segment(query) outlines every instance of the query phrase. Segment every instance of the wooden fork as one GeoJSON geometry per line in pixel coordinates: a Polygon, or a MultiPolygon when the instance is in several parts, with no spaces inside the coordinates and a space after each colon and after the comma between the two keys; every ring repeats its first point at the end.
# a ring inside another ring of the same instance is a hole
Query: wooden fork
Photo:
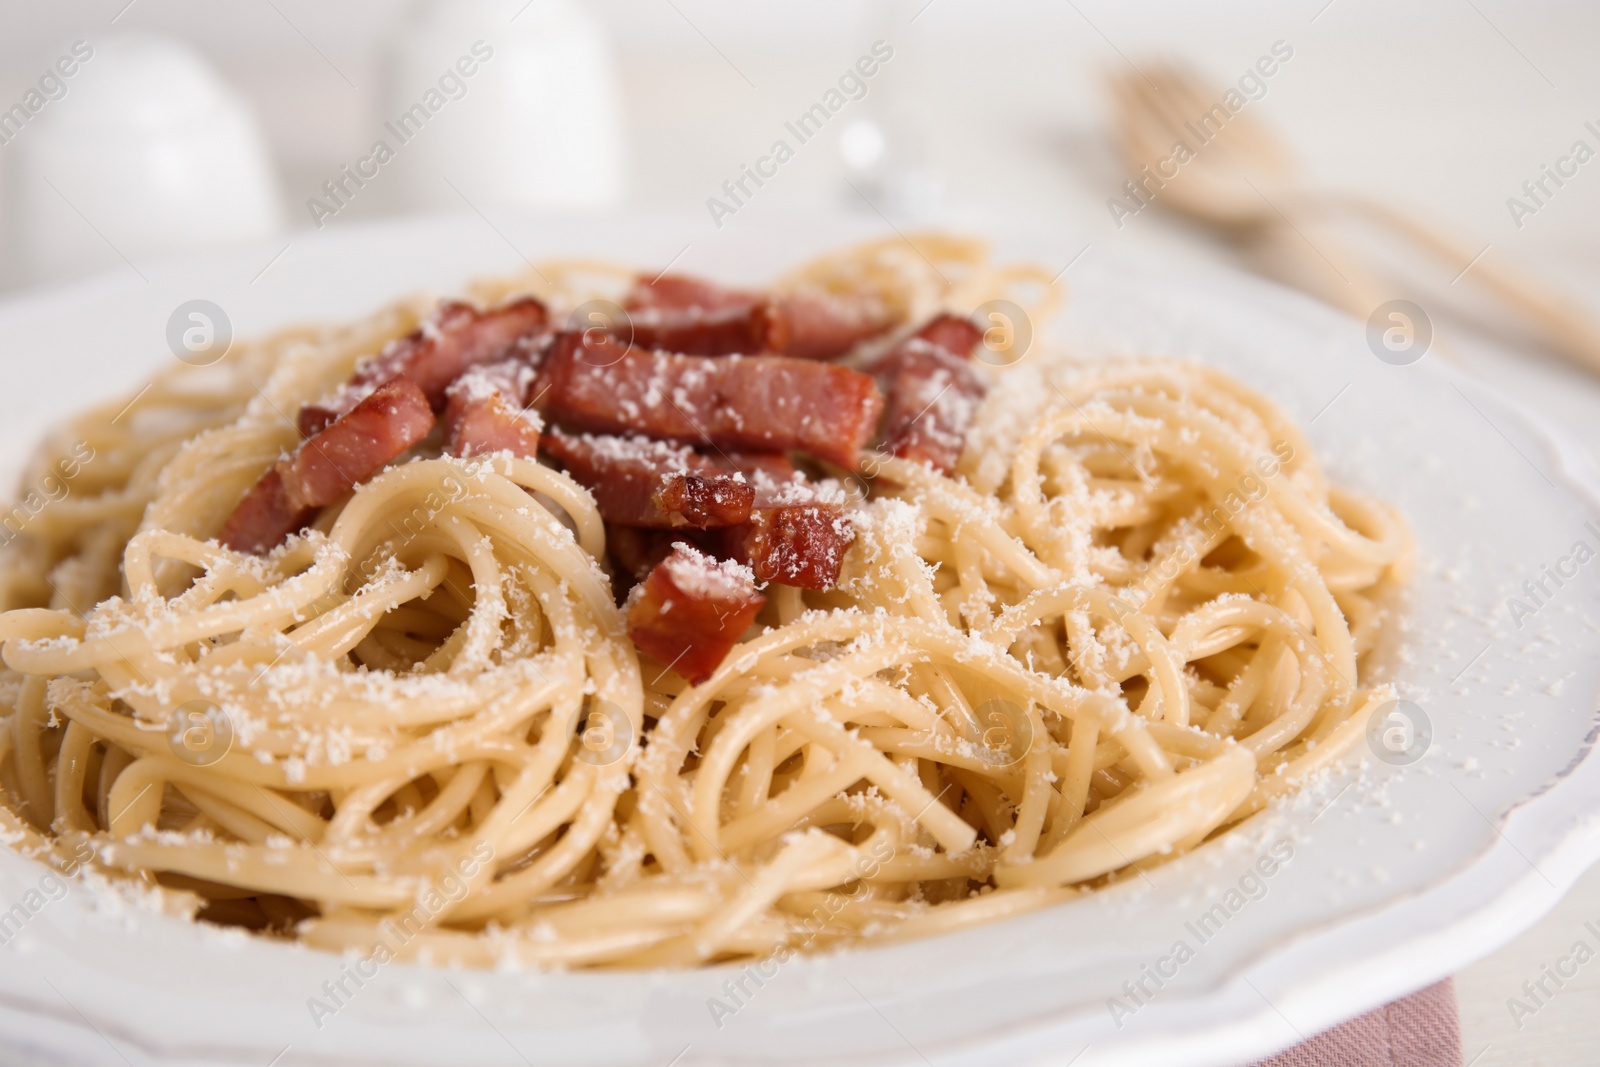
{"type": "Polygon", "coordinates": [[[1153,201],[1201,223],[1260,256],[1270,253],[1287,279],[1365,320],[1388,296],[1369,262],[1349,249],[1338,231],[1352,217],[1360,217],[1413,244],[1451,272],[1459,272],[1521,319],[1554,352],[1592,372],[1600,374],[1600,328],[1588,314],[1538,279],[1484,260],[1467,243],[1388,204],[1361,194],[1319,191],[1304,184],[1283,144],[1249,113],[1232,113],[1217,131],[1199,121],[1221,101],[1223,94],[1179,66],[1149,63],[1142,74],[1113,75],[1110,80],[1123,159],[1140,181],[1147,166],[1161,182],[1153,201]],[[1180,166],[1170,160],[1179,141],[1194,153],[1180,166]]]}

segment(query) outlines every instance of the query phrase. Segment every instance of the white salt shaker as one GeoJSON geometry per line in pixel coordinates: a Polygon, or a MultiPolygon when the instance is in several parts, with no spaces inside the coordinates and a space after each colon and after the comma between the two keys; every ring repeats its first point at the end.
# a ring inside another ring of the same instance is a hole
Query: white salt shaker
{"type": "Polygon", "coordinates": [[[391,49],[378,133],[395,151],[384,167],[390,205],[416,210],[546,210],[603,208],[618,203],[623,194],[624,137],[620,89],[614,60],[602,25],[590,12],[569,0],[432,0],[400,31],[391,49]]]}
{"type": "Polygon", "coordinates": [[[11,166],[11,230],[19,280],[35,282],[70,278],[106,268],[134,268],[151,257],[189,248],[266,237],[281,231],[285,216],[283,199],[264,136],[250,108],[199,55],[182,43],[153,36],[134,35],[77,44],[73,76],[61,79],[66,91],[42,107],[4,148],[11,166]]]}

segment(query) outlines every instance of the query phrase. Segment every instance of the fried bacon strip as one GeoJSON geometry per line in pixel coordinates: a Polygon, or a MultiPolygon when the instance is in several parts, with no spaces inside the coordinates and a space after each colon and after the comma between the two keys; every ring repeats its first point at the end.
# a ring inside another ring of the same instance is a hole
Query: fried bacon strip
{"type": "Polygon", "coordinates": [[[768,344],[771,350],[796,358],[828,360],[845,355],[862,342],[883,334],[894,325],[895,319],[879,300],[868,297],[845,297],[817,292],[801,293],[775,298],[769,303],[766,315],[768,344]]]}
{"type": "Polygon", "coordinates": [[[376,387],[370,394],[271,468],[243,498],[217,536],[222,545],[237,551],[263,554],[305,525],[321,507],[331,504],[425,437],[436,421],[427,398],[415,382],[398,375],[376,387]]]}
{"type": "Polygon", "coordinates": [[[987,391],[987,384],[967,359],[983,335],[971,321],[942,314],[868,367],[887,397],[881,429],[882,445],[894,455],[928,463],[945,474],[952,472],[960,457],[968,430],[987,391]]]}
{"type": "Polygon", "coordinates": [[[942,313],[934,317],[913,335],[917,339],[933,345],[961,359],[968,359],[976,347],[983,339],[983,331],[969,319],[946,313],[942,313]]]}
{"type": "Polygon", "coordinates": [[[528,296],[487,311],[480,311],[462,302],[444,301],[417,330],[386,345],[380,353],[360,364],[351,380],[322,401],[302,407],[297,421],[303,437],[309,437],[355,406],[379,384],[399,374],[408,377],[420,387],[436,412],[444,406],[446,389],[471,366],[502,359],[519,345],[529,350],[530,359],[537,351],[536,343],[547,322],[547,310],[540,301],[528,296]]]}
{"type": "Polygon", "coordinates": [[[728,561],[717,561],[687,544],[679,543],[628,596],[625,609],[630,635],[637,647],[685,677],[692,684],[699,684],[711,676],[754,619],[767,599],[756,589],[749,569],[728,561]]]}
{"type": "Polygon", "coordinates": [[[749,517],[756,490],[739,472],[726,470],[689,448],[643,438],[585,434],[573,436],[554,429],[545,438],[545,451],[593,494],[600,514],[607,522],[625,526],[655,528],[693,527],[703,529],[744,523],[749,517]]]}
{"type": "Polygon", "coordinates": [[[687,275],[665,273],[651,277],[639,275],[625,300],[626,307],[631,311],[648,309],[669,311],[688,310],[711,312],[739,309],[747,310],[765,299],[761,293],[730,288],[708,280],[687,275]]]}
{"type": "Polygon", "coordinates": [[[755,487],[757,506],[769,506],[785,486],[804,478],[787,456],[777,452],[719,452],[704,455],[704,459],[719,469],[740,474],[755,487]]]}
{"type": "Polygon", "coordinates": [[[640,580],[670,551],[674,542],[690,538],[695,546],[750,566],[757,580],[822,590],[836,586],[844,555],[854,537],[840,494],[809,482],[782,454],[748,453],[690,455],[697,470],[736,473],[745,479],[738,485],[751,489],[753,501],[738,522],[709,527],[709,536],[683,526],[669,532],[659,525],[617,520],[618,510],[601,509],[607,519],[608,552],[624,573],[640,580]]]}
{"type": "Polygon", "coordinates": [[[736,450],[781,451],[798,450],[852,469],[875,426],[884,401],[872,378],[848,368],[777,356],[715,358],[631,349],[612,339],[565,332],[552,343],[534,388],[540,408],[551,420],[568,429],[601,433],[634,434],[736,450]]]}
{"type": "Polygon", "coordinates": [[[754,509],[749,523],[728,529],[724,536],[724,549],[731,558],[748,564],[758,580],[819,591],[837,586],[845,554],[854,538],[854,531],[841,503],[813,503],[780,505],[754,509]]]}
{"type": "Polygon", "coordinates": [[[308,524],[315,515],[315,508],[296,508],[289,501],[280,470],[275,467],[266,472],[241,500],[218,534],[218,540],[223,546],[236,551],[264,555],[290,535],[308,524]]]}
{"type": "Polygon", "coordinates": [[[783,455],[758,453],[736,453],[712,458],[721,466],[740,471],[756,490],[749,522],[722,531],[721,546],[724,555],[750,565],[757,580],[819,590],[836,586],[845,553],[855,537],[839,491],[828,491],[805,478],[783,455]]]}
{"type": "Polygon", "coordinates": [[[626,300],[632,343],[642,347],[689,354],[712,355],[776,353],[798,358],[828,360],[844,355],[861,342],[880,335],[892,326],[895,320],[880,300],[864,297],[843,297],[822,293],[804,293],[773,297],[760,293],[726,288],[705,280],[679,275],[663,275],[650,279],[640,276],[626,300]]]}
{"type": "Polygon", "coordinates": [[[649,280],[640,275],[625,301],[631,337],[623,338],[641,347],[704,355],[763,352],[768,350],[764,312],[765,300],[761,294],[726,288],[688,276],[664,274],[649,280]]]}
{"type": "Polygon", "coordinates": [[[541,422],[536,412],[524,409],[524,398],[535,374],[531,364],[516,358],[470,368],[447,388],[445,408],[441,421],[446,437],[445,452],[450,455],[467,457],[505,451],[528,458],[535,456],[539,445],[541,422]]]}

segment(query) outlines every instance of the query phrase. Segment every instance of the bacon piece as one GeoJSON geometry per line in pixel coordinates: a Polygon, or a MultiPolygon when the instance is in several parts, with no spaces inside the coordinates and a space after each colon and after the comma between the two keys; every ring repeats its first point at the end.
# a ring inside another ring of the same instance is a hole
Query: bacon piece
{"type": "Polygon", "coordinates": [[[586,340],[584,334],[559,334],[544,362],[536,388],[539,403],[554,422],[575,430],[607,433],[639,433],[663,439],[709,444],[720,448],[771,451],[799,450],[853,469],[882,409],[883,399],[871,377],[843,367],[777,356],[715,358],[630,349],[613,339],[586,340]]]}
{"type": "Polygon", "coordinates": [[[854,531],[841,503],[798,503],[756,508],[747,524],[729,529],[724,536],[724,549],[731,558],[748,564],[757,579],[802,588],[821,590],[837,585],[846,551],[854,540],[854,531]]]}
{"type": "Polygon", "coordinates": [[[751,307],[763,300],[763,294],[723,286],[708,280],[686,275],[664,273],[647,279],[645,275],[639,275],[625,301],[627,309],[697,310],[712,312],[751,307]]]}
{"type": "Polygon", "coordinates": [[[960,458],[967,432],[987,391],[987,383],[965,358],[982,336],[974,324],[949,316],[940,316],[868,367],[888,397],[880,433],[885,448],[897,456],[926,462],[948,475],[960,458]]]}
{"type": "Polygon", "coordinates": [[[501,359],[521,343],[531,356],[536,353],[538,337],[547,320],[547,310],[541,302],[529,296],[484,312],[453,300],[442,303],[422,326],[410,334],[389,343],[379,354],[360,363],[353,378],[324,401],[303,406],[298,421],[302,435],[309,437],[352,408],[379,384],[401,373],[418,384],[436,412],[444,406],[446,388],[471,366],[501,359]]]}
{"type": "Polygon", "coordinates": [[[903,346],[874,368],[889,398],[883,422],[883,445],[896,456],[927,462],[947,475],[954,469],[964,447],[966,435],[988,387],[969,364],[933,346],[903,346]]]}
{"type": "Polygon", "coordinates": [[[845,510],[842,492],[809,481],[783,458],[749,453],[729,455],[720,462],[742,471],[755,487],[755,505],[748,523],[723,531],[721,541],[723,554],[750,565],[757,579],[810,589],[828,589],[837,584],[845,553],[853,541],[854,531],[845,510]]]}
{"type": "MultiPolygon", "coordinates": [[[[713,555],[726,555],[730,544],[736,549],[750,536],[749,522],[721,530],[652,530],[606,522],[606,549],[620,570],[636,582],[642,581],[651,568],[669,555],[675,542],[685,541],[713,555]]],[[[778,453],[717,453],[698,457],[720,471],[740,473],[755,491],[755,506],[770,509],[784,502],[821,502],[817,486],[811,485],[786,456],[778,453]]]]}
{"type": "Polygon", "coordinates": [[[235,550],[263,554],[305,524],[317,508],[331,504],[425,437],[434,424],[434,415],[422,390],[408,378],[396,376],[385,383],[267,472],[241,501],[218,535],[222,544],[235,550]]]}
{"type": "Polygon", "coordinates": [[[796,358],[828,360],[845,355],[860,343],[883,334],[894,324],[894,318],[880,300],[868,297],[846,297],[829,294],[801,292],[773,299],[766,309],[766,340],[769,349],[796,358]]]}
{"type": "Polygon", "coordinates": [[[316,509],[296,506],[289,501],[280,470],[276,466],[267,471],[243,497],[218,534],[219,543],[232,550],[259,555],[264,555],[290,535],[306,526],[314,516],[316,509]]]}
{"type": "Polygon", "coordinates": [[[963,359],[969,358],[973,350],[983,338],[983,331],[969,319],[949,314],[941,314],[936,316],[916,332],[913,336],[963,359]]]}
{"type": "Polygon", "coordinates": [[[669,476],[652,497],[652,504],[667,516],[671,525],[688,525],[703,529],[731,525],[748,518],[755,491],[748,483],[729,477],[722,472],[704,474],[682,473],[669,476]]]}
{"type": "Polygon", "coordinates": [[[799,473],[789,458],[781,453],[755,452],[736,452],[709,453],[703,457],[720,469],[741,474],[756,488],[756,505],[763,506],[770,504],[782,486],[796,480],[799,473]]]}
{"type": "Polygon", "coordinates": [[[325,428],[351,407],[358,402],[359,390],[349,386],[341,386],[339,391],[323,401],[302,405],[296,420],[298,430],[303,438],[308,438],[325,428]]]}
{"type": "Polygon", "coordinates": [[[309,438],[329,425],[342,414],[359,401],[361,388],[346,383],[322,401],[304,404],[298,413],[296,423],[302,438],[309,438]]]}
{"type": "MultiPolygon", "coordinates": [[[[855,536],[845,511],[842,494],[809,481],[785,456],[777,453],[732,452],[708,455],[702,458],[724,470],[740,472],[755,490],[749,521],[720,530],[719,553],[751,566],[757,580],[813,589],[828,589],[837,584],[844,556],[855,536]]],[[[644,553],[636,558],[656,561],[664,548],[634,544],[644,553]]]]}
{"type": "Polygon", "coordinates": [[[407,377],[399,376],[389,379],[323,431],[302,444],[295,454],[279,464],[289,501],[304,507],[319,507],[331,504],[425,437],[435,422],[429,401],[417,383],[407,377]]]}
{"type": "Polygon", "coordinates": [[[767,348],[763,315],[765,299],[761,294],[727,288],[705,280],[682,275],[664,274],[650,279],[640,275],[625,300],[632,336],[626,339],[641,347],[706,355],[761,352],[767,348]]]}
{"type": "MultiPolygon", "coordinates": [[[[697,548],[713,554],[722,553],[725,542],[733,537],[733,529],[712,530],[707,533],[685,528],[665,529],[647,529],[607,522],[607,550],[622,575],[631,577],[624,589],[645,578],[653,567],[670,553],[675,542],[687,540],[697,548]]],[[[805,484],[793,464],[783,454],[736,452],[705,455],[698,457],[722,471],[742,474],[754,491],[756,505],[771,507],[788,491],[785,486],[805,484]]],[[[743,537],[732,539],[742,544],[743,537]]]]}
{"type": "Polygon", "coordinates": [[[534,458],[538,447],[541,422],[536,412],[523,409],[523,399],[534,376],[534,369],[522,359],[513,359],[471,368],[447,388],[444,414],[441,420],[446,436],[445,453],[463,457],[507,451],[522,457],[534,458]]]}
{"type": "Polygon", "coordinates": [[[757,579],[819,590],[836,586],[844,555],[854,536],[840,493],[808,481],[784,455],[764,453],[727,453],[696,457],[710,466],[742,474],[753,489],[754,503],[747,521],[712,531],[713,539],[694,531],[669,532],[607,523],[608,551],[623,571],[640,580],[671,551],[672,544],[690,535],[697,546],[750,565],[757,579]]]}
{"type": "Polygon", "coordinates": [[[681,275],[664,274],[648,280],[641,274],[625,301],[632,334],[627,340],[642,347],[706,355],[763,352],[767,347],[763,311],[766,302],[762,294],[726,288],[704,280],[681,275]]]}
{"type": "Polygon", "coordinates": [[[708,311],[697,309],[642,309],[629,315],[633,343],[646,348],[706,355],[725,355],[739,353],[760,353],[770,349],[767,339],[763,304],[758,303],[749,308],[708,311]]]}
{"type": "Polygon", "coordinates": [[[728,561],[720,562],[681,542],[629,595],[625,607],[630,635],[637,647],[697,685],[709,678],[749,626],[767,598],[756,590],[749,569],[728,561]]]}
{"type": "Polygon", "coordinates": [[[641,275],[626,300],[632,332],[631,342],[642,347],[682,353],[710,355],[777,353],[799,358],[827,360],[842,356],[862,341],[881,334],[895,321],[881,301],[865,297],[844,297],[818,292],[771,297],[760,293],[727,288],[705,280],[679,275],[663,275],[647,280],[641,275]]]}
{"type": "Polygon", "coordinates": [[[604,520],[624,525],[657,528],[688,526],[699,528],[722,527],[747,521],[756,490],[739,473],[724,470],[691,449],[645,438],[602,435],[567,435],[555,429],[545,437],[546,453],[563,465],[571,476],[590,491],[604,520]]]}

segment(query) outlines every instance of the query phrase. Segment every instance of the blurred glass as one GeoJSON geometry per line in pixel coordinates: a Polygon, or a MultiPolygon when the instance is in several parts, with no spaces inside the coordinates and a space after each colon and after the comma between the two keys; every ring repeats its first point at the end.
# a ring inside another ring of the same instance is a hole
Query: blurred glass
{"type": "Polygon", "coordinates": [[[924,108],[918,108],[921,74],[917,48],[907,43],[915,40],[917,17],[928,8],[928,0],[876,0],[864,8],[863,24],[867,41],[883,40],[896,50],[893,62],[885,64],[877,82],[862,102],[857,116],[841,131],[838,146],[849,188],[845,192],[846,202],[860,209],[863,197],[875,208],[912,221],[927,218],[937,210],[942,189],[928,158],[923,122],[924,108]]]}

